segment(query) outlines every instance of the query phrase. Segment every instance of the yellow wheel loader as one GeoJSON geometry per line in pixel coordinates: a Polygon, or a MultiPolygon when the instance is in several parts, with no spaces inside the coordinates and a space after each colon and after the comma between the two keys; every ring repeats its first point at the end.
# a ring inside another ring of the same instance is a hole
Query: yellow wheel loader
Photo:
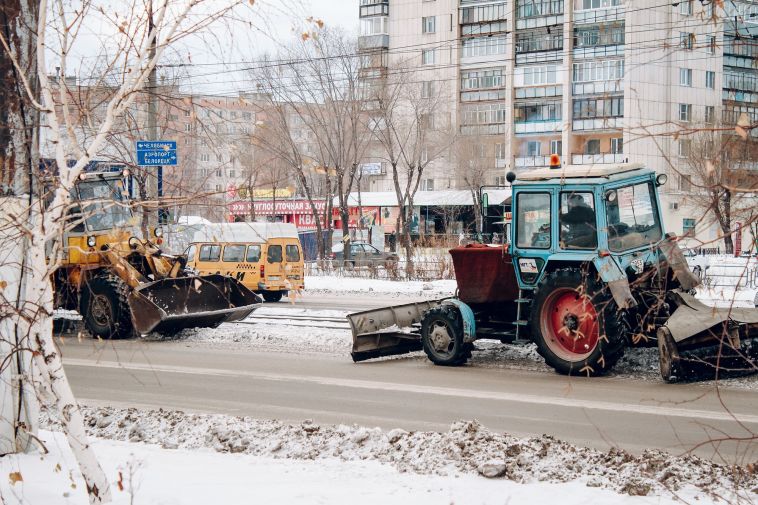
{"type": "Polygon", "coordinates": [[[155,332],[168,335],[189,327],[215,327],[222,323],[243,319],[262,303],[260,298],[233,278],[220,275],[195,276],[185,272],[185,258],[164,254],[160,249],[162,233],[160,228],[153,229],[149,240],[142,239],[125,192],[124,173],[118,172],[83,173],[77,182],[72,195],[73,204],[67,214],[67,224],[63,239],[63,258],[53,275],[57,308],[76,310],[81,314],[85,327],[93,336],[101,338],[123,338],[155,332]]]}

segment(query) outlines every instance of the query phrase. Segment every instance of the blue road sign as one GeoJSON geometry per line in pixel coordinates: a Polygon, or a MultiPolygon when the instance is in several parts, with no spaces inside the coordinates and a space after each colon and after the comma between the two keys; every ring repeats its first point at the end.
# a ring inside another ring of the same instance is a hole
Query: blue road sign
{"type": "Polygon", "coordinates": [[[141,166],[168,166],[177,165],[178,161],[177,150],[177,145],[176,141],[136,141],[137,164],[141,166]]]}

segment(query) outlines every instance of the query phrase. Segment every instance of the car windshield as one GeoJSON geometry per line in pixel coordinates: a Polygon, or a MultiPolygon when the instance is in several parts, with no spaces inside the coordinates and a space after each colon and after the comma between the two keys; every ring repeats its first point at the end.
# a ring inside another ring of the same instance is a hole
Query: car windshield
{"type": "Polygon", "coordinates": [[[101,231],[129,226],[132,215],[123,191],[123,185],[121,180],[116,179],[104,180],[106,179],[79,182],[77,186],[79,198],[82,202],[82,211],[88,231],[101,231]]]}
{"type": "Polygon", "coordinates": [[[607,211],[609,248],[613,251],[622,251],[632,249],[660,241],[662,237],[662,231],[656,202],[654,189],[651,183],[643,183],[617,189],[609,194],[607,200],[607,211]]]}

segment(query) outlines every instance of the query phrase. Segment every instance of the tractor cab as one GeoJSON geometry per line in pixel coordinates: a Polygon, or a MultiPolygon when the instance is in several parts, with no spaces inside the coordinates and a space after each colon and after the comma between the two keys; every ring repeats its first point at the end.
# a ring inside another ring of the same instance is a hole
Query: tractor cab
{"type": "Polygon", "coordinates": [[[639,274],[646,264],[658,261],[656,247],[664,238],[657,188],[666,182],[666,177],[637,165],[603,166],[572,166],[561,169],[547,169],[535,170],[516,177],[509,173],[513,192],[513,222],[510,251],[516,262],[519,286],[523,289],[534,289],[548,271],[578,263],[595,263],[596,267],[623,273],[630,267],[639,274]]]}

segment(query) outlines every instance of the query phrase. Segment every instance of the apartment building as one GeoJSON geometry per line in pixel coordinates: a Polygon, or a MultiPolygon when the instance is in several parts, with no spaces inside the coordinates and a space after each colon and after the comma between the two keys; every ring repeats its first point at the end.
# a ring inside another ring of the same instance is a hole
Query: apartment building
{"type": "MultiPolygon", "coordinates": [[[[758,33],[758,3],[744,0],[726,1],[724,9],[707,2],[688,0],[667,3],[651,0],[359,0],[361,31],[359,46],[374,78],[390,75],[398,61],[416,58],[419,87],[431,82],[439,94],[444,87],[451,93],[450,117],[458,129],[458,140],[476,147],[442,159],[428,170],[425,189],[444,189],[462,186],[462,174],[475,156],[485,159],[488,184],[501,184],[507,171],[527,170],[548,165],[550,154],[559,154],[564,164],[580,165],[635,162],[669,174],[669,184],[664,187],[663,203],[667,229],[676,233],[696,233],[701,240],[713,240],[719,232],[712,220],[699,218],[705,210],[692,208],[690,177],[686,161],[692,141],[684,132],[714,124],[735,125],[744,113],[753,121],[758,120],[758,44],[751,38],[758,33]]],[[[372,174],[370,189],[386,190],[388,175],[372,174]]]]}

